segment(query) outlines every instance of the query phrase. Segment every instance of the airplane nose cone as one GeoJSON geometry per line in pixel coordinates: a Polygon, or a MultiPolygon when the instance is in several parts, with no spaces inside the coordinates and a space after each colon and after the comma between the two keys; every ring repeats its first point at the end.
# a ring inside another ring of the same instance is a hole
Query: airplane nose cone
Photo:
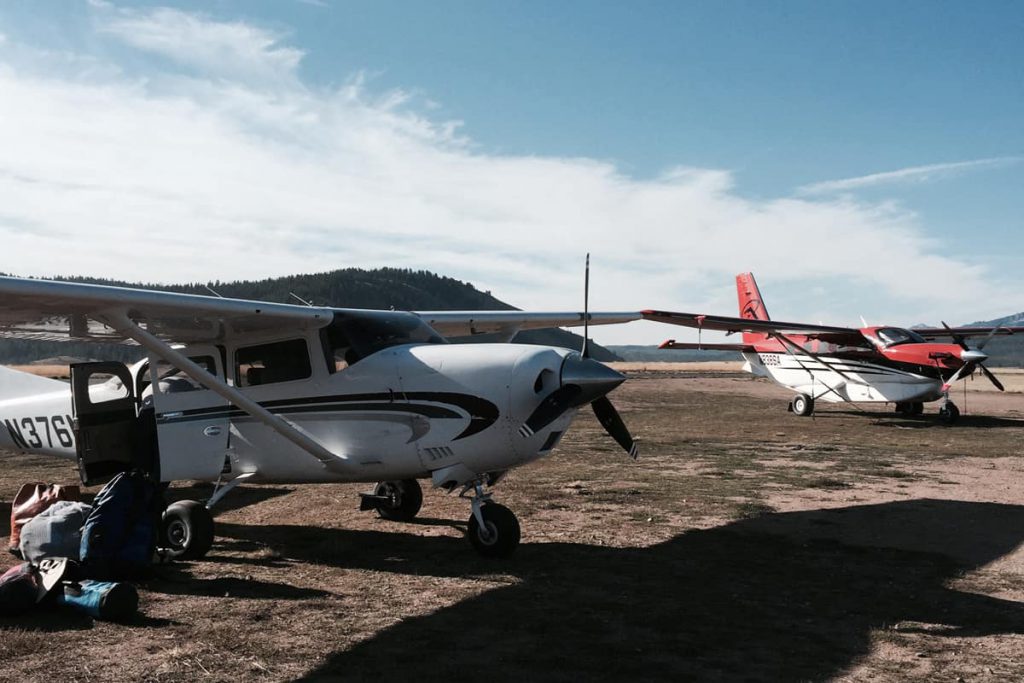
{"type": "Polygon", "coordinates": [[[970,350],[962,350],[960,354],[961,360],[966,363],[969,362],[979,363],[985,361],[988,357],[986,354],[978,350],[968,349],[970,350]]]}
{"type": "Polygon", "coordinates": [[[580,406],[593,401],[607,394],[625,381],[626,377],[615,370],[593,359],[583,358],[578,354],[568,355],[562,365],[561,380],[562,386],[571,385],[580,387],[581,392],[573,402],[575,406],[580,406]]]}

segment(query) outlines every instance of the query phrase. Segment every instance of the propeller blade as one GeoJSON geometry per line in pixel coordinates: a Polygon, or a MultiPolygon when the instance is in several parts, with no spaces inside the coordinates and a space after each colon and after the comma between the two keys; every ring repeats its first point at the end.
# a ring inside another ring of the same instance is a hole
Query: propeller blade
{"type": "Polygon", "coordinates": [[[990,332],[986,337],[977,344],[977,350],[983,350],[986,345],[990,342],[999,331],[1001,327],[997,325],[990,332]]]}
{"type": "Polygon", "coordinates": [[[986,368],[983,364],[979,363],[978,366],[986,376],[998,390],[1005,391],[1005,389],[1001,382],[986,368]]]}
{"type": "Polygon", "coordinates": [[[585,275],[584,302],[584,326],[583,343],[581,351],[581,356],[585,359],[589,357],[588,338],[589,316],[589,279],[590,255],[588,252],[586,256],[585,275]]]}
{"type": "Polygon", "coordinates": [[[611,435],[622,448],[627,451],[634,460],[638,458],[639,453],[637,445],[614,406],[607,397],[602,397],[592,402],[592,407],[596,416],[609,435],[611,435]]]}
{"type": "Polygon", "coordinates": [[[555,390],[544,399],[518,430],[522,437],[527,438],[546,427],[557,419],[567,410],[572,407],[575,399],[582,391],[581,387],[569,384],[555,390]]]}
{"type": "Polygon", "coordinates": [[[965,341],[963,337],[959,335],[953,334],[950,326],[943,321],[940,321],[945,329],[947,329],[951,333],[950,335],[955,342],[964,350],[969,350],[969,348],[965,341]]]}

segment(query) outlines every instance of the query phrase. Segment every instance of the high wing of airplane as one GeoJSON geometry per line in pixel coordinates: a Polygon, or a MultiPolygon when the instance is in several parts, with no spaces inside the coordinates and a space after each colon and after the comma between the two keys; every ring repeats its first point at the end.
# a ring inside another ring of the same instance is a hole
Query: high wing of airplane
{"type": "Polygon", "coordinates": [[[797,393],[788,408],[798,415],[812,415],[815,401],[894,403],[898,414],[921,415],[924,402],[943,399],[938,414],[943,421],[954,422],[960,411],[948,396],[952,384],[980,370],[1001,392],[1005,387],[982,363],[988,358],[983,349],[993,337],[1024,332],[1024,327],[953,327],[907,329],[889,326],[841,327],[771,320],[752,272],[736,275],[739,313],[736,317],[653,310],[643,310],[644,319],[694,328],[742,335],[742,343],[664,342],[660,348],[732,350],[743,353],[745,370],[771,379],[797,393]],[[966,342],[968,338],[983,337],[973,348],[966,342]],[[951,339],[954,343],[933,343],[938,339],[951,339]]]}
{"type": "Polygon", "coordinates": [[[607,395],[626,378],[577,350],[517,344],[449,344],[445,337],[495,333],[509,339],[520,329],[623,323],[642,318],[641,312],[387,311],[292,305],[53,281],[0,277],[0,337],[138,344],[148,356],[132,366],[110,362],[73,364],[70,385],[0,368],[0,447],[75,459],[84,483],[96,484],[125,469],[142,468],[159,481],[192,480],[217,482],[215,493],[205,505],[186,500],[169,507],[164,516],[165,543],[185,558],[202,556],[213,541],[213,521],[208,510],[238,483],[377,482],[373,493],[363,495],[362,506],[390,519],[410,520],[418,513],[422,500],[421,479],[470,499],[469,539],[484,556],[507,556],[517,547],[521,533],[514,513],[493,501],[490,490],[510,470],[551,453],[580,407],[590,404],[605,429],[635,459],[637,446],[607,395]]]}

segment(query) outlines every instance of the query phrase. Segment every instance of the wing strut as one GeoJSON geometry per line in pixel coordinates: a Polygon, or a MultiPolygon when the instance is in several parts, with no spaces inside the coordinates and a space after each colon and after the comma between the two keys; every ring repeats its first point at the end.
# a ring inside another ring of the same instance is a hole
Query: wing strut
{"type": "MultiPolygon", "coordinates": [[[[825,367],[838,374],[846,380],[855,384],[864,384],[864,383],[849,376],[843,371],[835,367],[816,354],[805,349],[794,341],[781,333],[770,334],[781,341],[785,345],[793,350],[791,353],[798,364],[811,375],[812,381],[812,385],[815,378],[812,371],[803,364],[797,357],[798,354],[803,354],[818,362],[825,367]]],[[[822,381],[823,384],[829,392],[833,393],[844,401],[854,404],[848,397],[844,396],[835,388],[822,381]]]]}
{"type": "Polygon", "coordinates": [[[325,468],[338,472],[348,471],[351,466],[345,457],[333,453],[292,423],[272,413],[221,379],[213,375],[161,340],[142,328],[123,313],[116,312],[102,316],[102,320],[121,333],[133,339],[150,352],[178,368],[195,381],[226,399],[230,403],[267,426],[305,451],[322,463],[325,468]]]}

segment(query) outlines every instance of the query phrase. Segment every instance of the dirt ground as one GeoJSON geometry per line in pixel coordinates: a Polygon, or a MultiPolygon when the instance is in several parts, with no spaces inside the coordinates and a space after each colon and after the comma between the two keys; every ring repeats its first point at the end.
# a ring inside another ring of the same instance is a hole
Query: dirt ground
{"type": "MultiPolygon", "coordinates": [[[[463,536],[470,505],[459,498],[427,490],[422,518],[411,524],[390,523],[357,511],[360,485],[248,486],[230,493],[217,510],[217,541],[206,560],[161,567],[153,579],[140,584],[141,616],[129,624],[102,623],[53,611],[0,621],[0,678],[23,681],[454,680],[483,677],[492,681],[659,680],[1024,681],[1024,452],[1024,394],[969,390],[964,417],[952,428],[936,423],[934,403],[921,419],[901,418],[879,409],[820,404],[814,418],[799,418],[785,411],[788,392],[723,367],[703,371],[641,368],[611,397],[641,444],[640,461],[629,461],[586,411],[550,458],[512,473],[496,490],[496,499],[520,515],[524,543],[509,561],[487,561],[477,556],[463,536]]],[[[21,482],[37,480],[73,483],[78,475],[67,462],[0,452],[0,517],[7,518],[10,500],[21,482]]],[[[209,489],[177,486],[174,498],[203,497],[209,489]]]]}

